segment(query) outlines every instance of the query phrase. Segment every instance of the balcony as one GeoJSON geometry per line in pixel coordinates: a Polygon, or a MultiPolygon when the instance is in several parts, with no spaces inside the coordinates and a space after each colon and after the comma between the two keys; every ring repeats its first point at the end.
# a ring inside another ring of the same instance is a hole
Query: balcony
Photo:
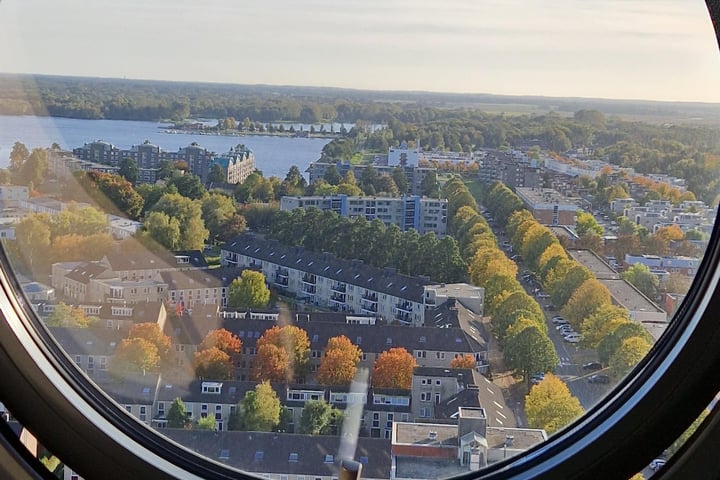
{"type": "Polygon", "coordinates": [[[345,283],[336,283],[331,286],[331,291],[334,292],[342,293],[346,293],[347,289],[347,287],[345,283]]]}
{"type": "Polygon", "coordinates": [[[403,324],[410,324],[412,323],[411,314],[407,312],[397,311],[394,318],[398,321],[403,324]]]}
{"type": "Polygon", "coordinates": [[[288,277],[289,273],[288,269],[280,267],[276,269],[276,273],[275,271],[277,277],[288,277]]]}
{"type": "Polygon", "coordinates": [[[282,276],[278,274],[277,273],[274,280],[274,284],[279,286],[282,287],[288,287],[289,281],[289,280],[287,276],[282,276]]]}
{"type": "Polygon", "coordinates": [[[378,307],[377,309],[377,304],[372,304],[368,305],[364,304],[362,305],[361,306],[361,311],[366,312],[373,313],[377,313],[378,307]]]}
{"type": "Polygon", "coordinates": [[[316,286],[312,284],[304,283],[302,287],[302,292],[307,294],[314,295],[316,294],[316,286]]]}
{"type": "Polygon", "coordinates": [[[302,282],[305,284],[315,285],[317,281],[316,275],[312,274],[304,274],[302,278],[302,282]]]}
{"type": "Polygon", "coordinates": [[[402,303],[398,303],[395,307],[398,312],[403,312],[412,313],[413,309],[413,306],[411,302],[400,302],[402,303]]]}
{"type": "Polygon", "coordinates": [[[362,300],[373,303],[377,303],[377,294],[373,293],[367,293],[363,295],[362,300]]]}
{"type": "Polygon", "coordinates": [[[330,301],[340,304],[345,304],[346,302],[346,294],[332,293],[330,299],[330,301]]]}

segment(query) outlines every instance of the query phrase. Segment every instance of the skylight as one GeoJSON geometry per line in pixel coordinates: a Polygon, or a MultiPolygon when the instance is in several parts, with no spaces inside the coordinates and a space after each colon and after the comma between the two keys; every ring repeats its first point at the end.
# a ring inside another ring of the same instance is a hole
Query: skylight
{"type": "Polygon", "coordinates": [[[298,462],[299,458],[299,454],[294,452],[293,452],[289,454],[288,462],[298,462]]]}
{"type": "Polygon", "coordinates": [[[256,451],[254,457],[254,461],[262,461],[264,458],[264,451],[256,451]]]}

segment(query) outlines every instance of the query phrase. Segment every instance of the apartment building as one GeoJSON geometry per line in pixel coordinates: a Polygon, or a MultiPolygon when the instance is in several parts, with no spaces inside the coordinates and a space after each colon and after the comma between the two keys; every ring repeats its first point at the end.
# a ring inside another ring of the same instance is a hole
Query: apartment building
{"type": "Polygon", "coordinates": [[[420,234],[433,232],[440,236],[444,236],[447,232],[447,200],[426,198],[415,195],[408,195],[397,198],[387,197],[357,197],[341,194],[328,196],[285,196],[281,198],[281,209],[287,211],[299,208],[307,208],[314,207],[324,211],[332,211],[346,218],[353,218],[362,217],[369,221],[379,218],[386,226],[397,225],[403,232],[413,228],[420,234]]]}
{"type": "Polygon", "coordinates": [[[523,202],[526,207],[541,224],[555,226],[560,225],[575,226],[579,199],[570,198],[562,195],[553,189],[539,188],[531,188],[523,187],[521,188],[516,188],[516,193],[523,202]]]}
{"type": "MultiPolygon", "coordinates": [[[[340,162],[336,163],[324,162],[312,162],[305,171],[308,173],[310,184],[324,178],[327,171],[331,166],[335,167],[340,175],[344,177],[348,172],[352,171],[356,179],[361,177],[368,165],[355,165],[348,162],[340,162]]],[[[430,172],[437,172],[437,168],[428,166],[401,166],[409,183],[409,194],[416,195],[420,195],[422,182],[430,172]]],[[[377,162],[371,165],[378,176],[391,176],[393,172],[398,165],[385,165],[377,162]]]]}
{"type": "Polygon", "coordinates": [[[424,305],[423,300],[424,286],[430,282],[428,278],[416,278],[398,274],[392,268],[381,269],[365,265],[359,260],[348,261],[338,259],[327,253],[317,254],[298,247],[290,247],[250,234],[244,234],[227,243],[221,250],[221,266],[260,269],[270,285],[294,295],[303,302],[337,310],[380,316],[388,322],[396,321],[407,325],[422,325],[424,321],[424,305]]]}

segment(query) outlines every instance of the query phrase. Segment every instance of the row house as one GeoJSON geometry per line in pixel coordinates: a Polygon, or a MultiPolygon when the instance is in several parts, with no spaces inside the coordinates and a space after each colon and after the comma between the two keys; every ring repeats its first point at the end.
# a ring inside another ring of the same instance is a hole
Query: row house
{"type": "Polygon", "coordinates": [[[317,254],[298,247],[290,247],[249,234],[244,234],[227,243],[221,251],[221,265],[260,269],[270,285],[296,296],[306,303],[336,310],[379,316],[389,322],[395,321],[409,325],[422,325],[424,321],[423,293],[425,284],[430,283],[428,278],[416,278],[398,274],[391,268],[381,269],[365,265],[359,260],[348,261],[338,259],[327,253],[317,254]]]}
{"type": "MultiPolygon", "coordinates": [[[[486,357],[486,352],[460,328],[445,328],[423,327],[408,328],[403,326],[389,325],[333,324],[311,321],[298,321],[295,325],[306,332],[310,341],[310,364],[311,376],[321,363],[328,340],[335,336],[344,335],[363,352],[359,366],[370,369],[379,355],[383,352],[396,347],[402,347],[415,357],[417,364],[422,366],[447,368],[453,359],[466,355],[474,355],[480,365],[486,357]]],[[[255,357],[257,340],[277,323],[270,320],[224,318],[218,328],[222,327],[238,336],[243,343],[243,355],[241,363],[236,370],[239,379],[246,379],[251,377],[253,361],[255,357]]]]}
{"type": "Polygon", "coordinates": [[[135,281],[155,278],[159,273],[169,271],[178,271],[196,269],[208,269],[208,264],[200,250],[153,253],[144,251],[131,254],[121,253],[109,254],[103,257],[99,262],[114,272],[123,280],[130,280],[135,281]]]}
{"type": "Polygon", "coordinates": [[[191,309],[198,305],[216,305],[220,307],[227,307],[227,291],[231,282],[241,274],[241,270],[234,267],[223,267],[225,268],[214,269],[171,271],[160,272],[158,276],[161,283],[168,285],[168,305],[180,311],[187,308],[191,309]]]}
{"type": "Polygon", "coordinates": [[[345,218],[364,218],[369,221],[380,219],[385,226],[397,225],[403,232],[413,228],[421,235],[426,233],[433,232],[440,236],[444,236],[447,232],[447,200],[426,198],[415,195],[407,195],[399,197],[361,197],[339,194],[327,196],[285,196],[281,198],[281,210],[289,211],[299,208],[316,208],[322,211],[332,211],[345,218]]]}
{"type": "MultiPolygon", "coordinates": [[[[100,303],[79,303],[70,305],[83,311],[86,316],[99,318],[98,328],[127,332],[132,326],[138,323],[155,323],[164,327],[167,317],[167,311],[163,302],[144,302],[146,303],[128,304],[100,303]]],[[[39,317],[45,318],[53,313],[57,304],[48,302],[40,302],[33,305],[39,317]]]]}
{"type": "Polygon", "coordinates": [[[100,328],[79,328],[49,327],[50,332],[56,341],[72,359],[78,368],[97,381],[107,380],[107,370],[116,348],[126,336],[125,332],[100,328]]]}
{"type": "Polygon", "coordinates": [[[637,264],[641,264],[647,266],[651,270],[664,271],[668,273],[678,273],[690,277],[694,277],[697,272],[700,263],[700,259],[696,257],[676,256],[671,256],[663,257],[655,255],[636,255],[626,254],[624,261],[625,265],[630,266],[637,264]]]}
{"type": "MultiPolygon", "coordinates": [[[[175,429],[162,431],[170,439],[205,457],[263,478],[274,480],[336,480],[342,477],[340,469],[342,440],[339,436],[317,435],[305,435],[269,432],[243,432],[239,431],[221,432],[175,429]]],[[[376,438],[359,438],[354,451],[354,459],[362,465],[362,478],[369,480],[388,480],[391,472],[390,441],[376,438]]]]}

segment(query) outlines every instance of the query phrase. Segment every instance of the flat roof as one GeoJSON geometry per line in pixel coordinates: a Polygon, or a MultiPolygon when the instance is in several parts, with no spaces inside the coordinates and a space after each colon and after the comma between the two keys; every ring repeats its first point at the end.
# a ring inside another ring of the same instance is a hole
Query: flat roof
{"type": "Polygon", "coordinates": [[[589,269],[598,280],[607,279],[620,279],[621,277],[613,268],[602,259],[590,250],[566,250],[572,259],[589,269]]]}
{"type": "Polygon", "coordinates": [[[599,279],[602,284],[606,286],[615,300],[620,304],[629,310],[636,312],[643,311],[655,313],[666,313],[662,309],[635,289],[624,280],[620,279],[599,279]]]}
{"type": "Polygon", "coordinates": [[[447,424],[415,423],[395,422],[395,434],[393,440],[394,444],[418,445],[440,447],[457,447],[458,443],[458,429],[457,425],[447,424]]]}

